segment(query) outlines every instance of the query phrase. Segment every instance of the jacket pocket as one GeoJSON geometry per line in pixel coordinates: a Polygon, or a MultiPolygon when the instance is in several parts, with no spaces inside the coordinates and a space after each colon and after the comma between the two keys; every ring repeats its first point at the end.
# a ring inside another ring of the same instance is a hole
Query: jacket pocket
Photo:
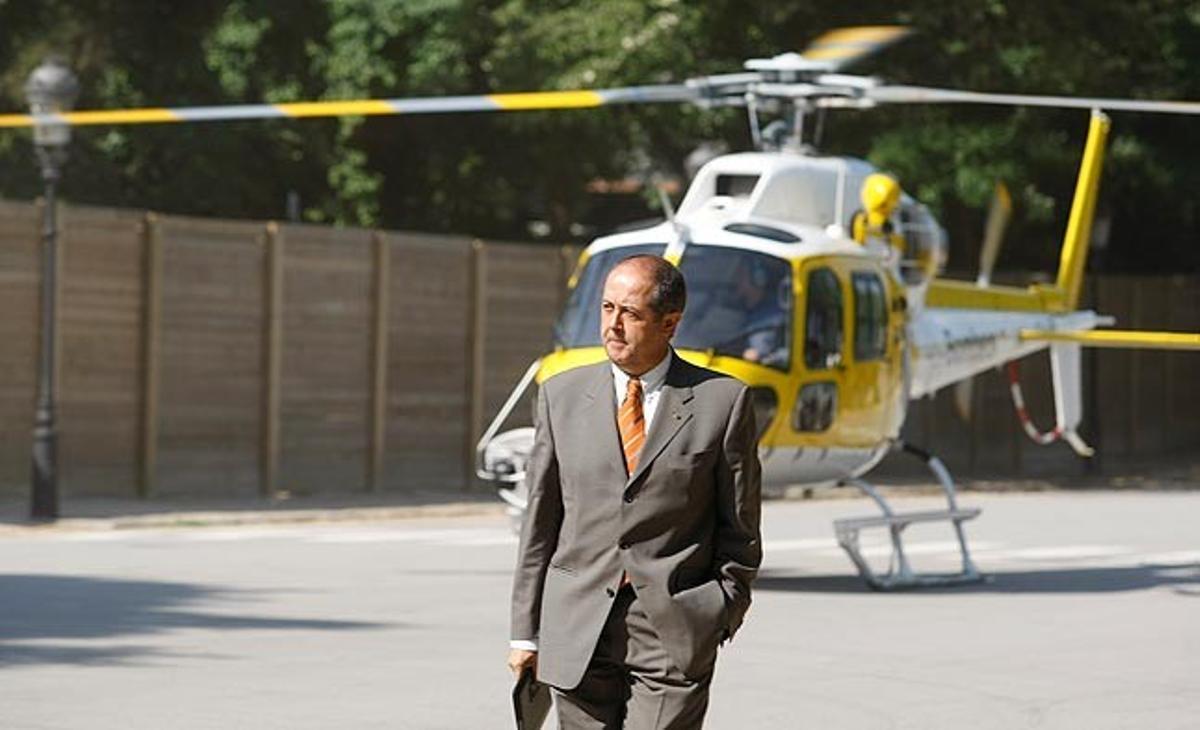
{"type": "Polygon", "coordinates": [[[680,591],[672,596],[677,605],[683,610],[691,627],[694,636],[712,638],[714,645],[723,633],[728,623],[728,610],[727,599],[718,579],[714,578],[700,584],[680,591]]]}
{"type": "Polygon", "coordinates": [[[715,577],[712,571],[704,568],[697,568],[681,567],[675,571],[670,582],[671,593],[673,594],[696,587],[714,578],[715,577]]]}

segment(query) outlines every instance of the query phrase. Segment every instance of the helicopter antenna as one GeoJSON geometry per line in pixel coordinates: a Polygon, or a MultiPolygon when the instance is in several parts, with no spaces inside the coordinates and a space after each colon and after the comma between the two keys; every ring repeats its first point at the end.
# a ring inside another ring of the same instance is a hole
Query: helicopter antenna
{"type": "Polygon", "coordinates": [[[803,140],[805,117],[808,110],[804,104],[798,103],[793,103],[792,136],[792,144],[798,148],[803,145],[803,140]]]}
{"type": "Polygon", "coordinates": [[[686,225],[678,221],[675,215],[675,211],[668,194],[663,183],[658,181],[656,188],[664,214],[674,230],[675,236],[674,240],[670,241],[663,253],[663,257],[675,263],[679,261],[690,240],[690,233],[686,225]]]}
{"type": "Polygon", "coordinates": [[[825,107],[819,107],[816,112],[816,125],[814,131],[812,144],[814,148],[819,148],[822,142],[827,110],[825,107]]]}
{"type": "Polygon", "coordinates": [[[660,182],[656,184],[656,189],[659,199],[661,205],[668,222],[678,231],[680,226],[676,220],[674,207],[667,193],[663,184],[660,182]]]}
{"type": "Polygon", "coordinates": [[[756,96],[748,93],[744,96],[748,115],[748,119],[754,148],[759,150],[763,149],[763,140],[758,116],[756,96]]]}

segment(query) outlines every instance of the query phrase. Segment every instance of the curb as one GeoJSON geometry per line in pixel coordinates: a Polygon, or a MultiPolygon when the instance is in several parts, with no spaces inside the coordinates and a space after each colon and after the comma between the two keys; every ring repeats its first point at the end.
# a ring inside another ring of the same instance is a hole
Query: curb
{"type": "Polygon", "coordinates": [[[185,510],[152,514],[111,517],[66,517],[51,523],[18,522],[0,523],[0,536],[47,534],[51,533],[140,529],[185,529],[189,528],[259,526],[349,522],[372,522],[400,520],[503,516],[506,507],[499,503],[467,502],[451,502],[438,504],[365,507],[301,508],[265,510],[185,510]]]}

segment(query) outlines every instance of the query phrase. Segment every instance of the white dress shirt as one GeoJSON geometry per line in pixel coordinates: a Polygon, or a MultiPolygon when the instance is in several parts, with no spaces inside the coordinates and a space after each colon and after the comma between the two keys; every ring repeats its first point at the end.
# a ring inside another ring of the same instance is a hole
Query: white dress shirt
{"type": "MultiPolygon", "coordinates": [[[[643,414],[645,431],[648,433],[657,409],[657,402],[669,368],[672,352],[668,349],[667,355],[653,368],[640,376],[642,382],[643,398],[643,414]]],[[[628,383],[632,377],[613,363],[612,368],[617,409],[619,409],[626,396],[628,383]]]]}
{"type": "MultiPolygon", "coordinates": [[[[673,351],[670,347],[665,357],[655,366],[640,376],[643,390],[643,416],[646,433],[648,433],[657,408],[658,399],[668,371],[673,351]]],[[[616,405],[618,410],[625,399],[629,381],[632,377],[613,363],[612,367],[616,405]]],[[[511,640],[510,648],[531,651],[538,651],[536,642],[528,640],[511,640]]]]}

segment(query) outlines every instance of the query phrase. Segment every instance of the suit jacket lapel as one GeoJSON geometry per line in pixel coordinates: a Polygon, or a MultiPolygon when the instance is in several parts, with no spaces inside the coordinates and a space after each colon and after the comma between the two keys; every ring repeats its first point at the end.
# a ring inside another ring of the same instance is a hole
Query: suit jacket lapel
{"type": "Polygon", "coordinates": [[[598,368],[598,374],[586,394],[588,400],[587,417],[589,424],[589,432],[596,434],[601,458],[611,462],[611,466],[619,473],[625,473],[626,469],[617,423],[617,409],[615,401],[615,389],[611,366],[606,360],[603,367],[598,368]]]}
{"type": "Polygon", "coordinates": [[[680,430],[692,418],[692,388],[682,381],[682,373],[681,360],[672,352],[671,361],[666,378],[660,392],[654,417],[638,460],[637,468],[629,476],[627,486],[637,479],[648,467],[680,430]]]}

